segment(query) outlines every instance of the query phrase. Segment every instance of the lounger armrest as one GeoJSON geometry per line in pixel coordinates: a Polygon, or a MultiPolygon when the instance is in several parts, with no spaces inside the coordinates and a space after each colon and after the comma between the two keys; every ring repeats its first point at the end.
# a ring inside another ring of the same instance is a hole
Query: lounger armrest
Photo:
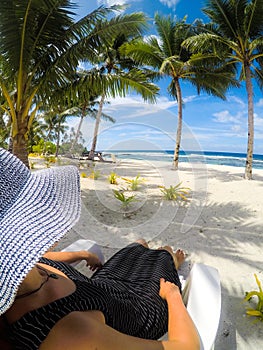
{"type": "Polygon", "coordinates": [[[221,291],[220,280],[218,270],[213,267],[202,264],[196,263],[193,266],[187,279],[183,291],[183,299],[189,313],[198,330],[201,342],[201,350],[211,350],[213,347],[217,332],[221,313],[221,291]]]}
{"type": "MultiPolygon", "coordinates": [[[[63,251],[73,251],[86,250],[96,254],[102,263],[103,265],[104,261],[104,256],[98,244],[94,241],[82,239],[79,239],[62,250],[63,251]]],[[[73,265],[73,266],[78,264],[78,262],[75,263],[71,265],[73,265]]]]}

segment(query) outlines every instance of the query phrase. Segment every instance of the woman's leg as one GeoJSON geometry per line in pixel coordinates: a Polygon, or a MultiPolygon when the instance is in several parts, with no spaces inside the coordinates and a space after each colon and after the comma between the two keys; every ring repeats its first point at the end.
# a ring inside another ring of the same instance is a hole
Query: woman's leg
{"type": "Polygon", "coordinates": [[[145,239],[141,238],[135,241],[135,242],[140,244],[147,248],[149,248],[148,244],[145,239]]]}
{"type": "MultiPolygon", "coordinates": [[[[170,245],[169,247],[167,244],[167,246],[159,247],[158,250],[165,250],[169,252],[172,255],[176,269],[178,270],[185,260],[186,255],[184,251],[180,249],[178,249],[175,253],[173,250],[170,245]]],[[[142,245],[147,248],[149,248],[148,244],[145,239],[141,238],[135,241],[138,243],[142,245]]]]}
{"type": "Polygon", "coordinates": [[[184,251],[180,249],[178,249],[175,253],[172,249],[171,246],[164,246],[157,249],[161,250],[165,250],[169,252],[172,255],[176,269],[178,270],[185,260],[186,255],[184,251]]]}

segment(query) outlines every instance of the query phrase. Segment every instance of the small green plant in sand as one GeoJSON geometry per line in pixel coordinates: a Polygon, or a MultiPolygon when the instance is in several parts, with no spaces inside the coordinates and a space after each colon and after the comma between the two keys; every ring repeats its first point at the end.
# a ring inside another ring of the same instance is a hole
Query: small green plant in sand
{"type": "Polygon", "coordinates": [[[122,190],[113,190],[114,196],[114,197],[122,203],[122,207],[126,209],[127,209],[131,202],[132,202],[136,201],[136,197],[135,195],[129,196],[125,196],[125,195],[122,190]]]}
{"type": "Polygon", "coordinates": [[[182,199],[186,201],[189,199],[186,197],[189,193],[190,192],[190,188],[181,187],[181,182],[175,186],[169,185],[171,186],[167,188],[164,186],[160,186],[160,187],[165,199],[169,200],[173,200],[182,199]]]}
{"type": "Polygon", "coordinates": [[[256,274],[254,274],[256,280],[257,286],[258,284],[259,291],[254,290],[250,292],[246,292],[246,295],[244,299],[246,301],[250,301],[253,297],[257,297],[257,303],[255,306],[255,308],[247,308],[246,314],[249,316],[257,317],[258,319],[255,321],[263,321],[263,292],[262,288],[261,283],[258,278],[256,274]]]}
{"type": "Polygon", "coordinates": [[[47,168],[50,168],[51,164],[54,164],[56,161],[56,157],[52,156],[44,156],[44,161],[47,168]]]}
{"type": "Polygon", "coordinates": [[[47,158],[45,158],[44,162],[46,166],[46,168],[50,168],[51,164],[50,160],[47,158]]]}
{"type": "Polygon", "coordinates": [[[31,161],[29,162],[30,168],[31,170],[35,169],[35,166],[36,162],[31,161]]]}
{"type": "Polygon", "coordinates": [[[118,184],[117,180],[118,176],[115,172],[111,172],[109,176],[108,175],[108,180],[110,184],[118,185],[116,184],[118,184]]]}
{"type": "Polygon", "coordinates": [[[99,170],[94,170],[94,168],[91,172],[91,174],[89,176],[91,179],[96,180],[101,176],[101,174],[99,170]]]}
{"type": "Polygon", "coordinates": [[[81,172],[80,175],[81,178],[87,178],[88,177],[86,173],[85,172],[81,172]]]}
{"type": "Polygon", "coordinates": [[[142,183],[146,180],[144,178],[140,178],[140,177],[139,173],[135,178],[131,179],[125,178],[121,178],[129,184],[130,188],[132,191],[136,191],[141,183],[142,183]]]}

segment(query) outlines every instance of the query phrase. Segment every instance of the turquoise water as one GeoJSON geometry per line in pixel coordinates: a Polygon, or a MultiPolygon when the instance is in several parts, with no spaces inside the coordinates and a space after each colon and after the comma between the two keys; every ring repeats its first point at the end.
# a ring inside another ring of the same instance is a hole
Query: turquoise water
{"type": "MultiPolygon", "coordinates": [[[[181,151],[179,157],[179,162],[200,162],[208,164],[224,165],[240,167],[245,167],[246,159],[246,154],[242,153],[215,152],[206,151],[202,152],[192,151],[181,151]]],[[[126,158],[131,159],[137,159],[159,161],[172,161],[174,152],[173,150],[159,151],[146,151],[142,150],[132,151],[125,151],[120,150],[116,151],[110,151],[110,153],[114,153],[118,159],[122,159],[126,158]]],[[[255,154],[253,158],[253,168],[258,169],[263,169],[263,155],[255,154]]],[[[105,153],[109,153],[106,150],[105,153]]]]}

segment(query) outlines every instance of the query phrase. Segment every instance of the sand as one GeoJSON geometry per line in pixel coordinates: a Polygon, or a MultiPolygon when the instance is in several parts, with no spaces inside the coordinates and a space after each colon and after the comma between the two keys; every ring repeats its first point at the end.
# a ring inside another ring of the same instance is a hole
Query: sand
{"type": "MultiPolygon", "coordinates": [[[[169,243],[175,250],[179,246],[189,254],[181,269],[181,273],[186,275],[195,261],[213,266],[219,270],[222,292],[222,309],[220,322],[214,350],[263,350],[263,322],[253,323],[253,318],[248,318],[245,314],[247,304],[243,302],[245,292],[258,289],[253,274],[256,273],[263,284],[263,241],[262,237],[263,219],[263,170],[253,170],[253,181],[244,180],[244,169],[236,167],[185,163],[180,163],[180,171],[173,170],[170,163],[127,160],[122,160],[115,163],[96,163],[94,170],[102,175],[96,180],[89,178],[81,178],[82,198],[82,213],[79,221],[60,244],[61,248],[80,238],[95,240],[101,246],[106,259],[120,248],[140,237],[145,238],[152,249],[169,243]],[[145,180],[136,191],[125,191],[126,195],[135,195],[137,201],[131,202],[129,207],[125,210],[121,207],[121,203],[113,196],[113,189],[127,189],[128,185],[121,177],[133,179],[138,174],[145,180]],[[188,201],[169,201],[164,199],[159,186],[177,185],[180,181],[182,186],[191,188],[188,201]],[[117,185],[110,185],[107,178],[112,171],[119,175],[117,185]]],[[[80,168],[81,175],[90,176],[93,166],[80,168]]],[[[202,296],[206,297],[205,289],[202,296]]]]}

